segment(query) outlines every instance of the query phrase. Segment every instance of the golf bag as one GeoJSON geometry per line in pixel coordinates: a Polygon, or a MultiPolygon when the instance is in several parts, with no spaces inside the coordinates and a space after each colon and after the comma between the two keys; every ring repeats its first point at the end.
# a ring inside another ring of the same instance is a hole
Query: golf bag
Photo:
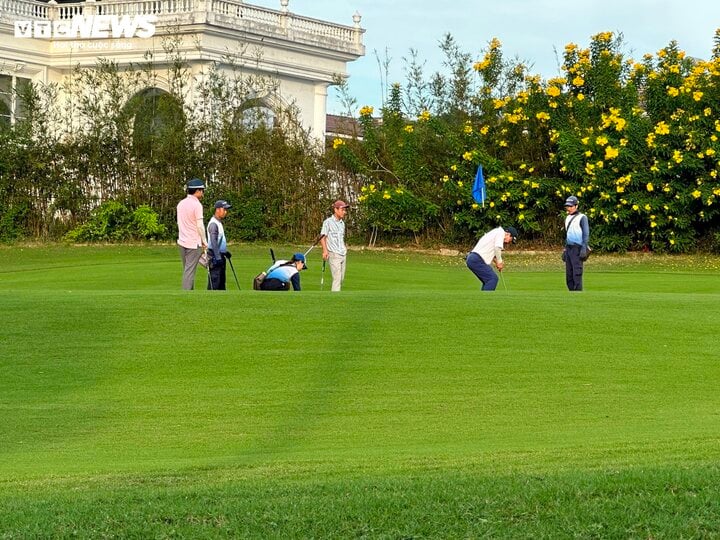
{"type": "Polygon", "coordinates": [[[256,290],[261,290],[261,286],[266,276],[266,272],[262,272],[253,278],[253,289],[256,290]]]}

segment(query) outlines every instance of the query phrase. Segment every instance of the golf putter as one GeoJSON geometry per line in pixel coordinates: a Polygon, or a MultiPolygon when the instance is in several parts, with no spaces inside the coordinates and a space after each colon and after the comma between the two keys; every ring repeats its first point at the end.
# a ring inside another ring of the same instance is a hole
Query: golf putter
{"type": "Polygon", "coordinates": [[[271,247],[270,249],[270,253],[273,263],[277,262],[276,261],[276,258],[274,252],[274,251],[271,247]]]}
{"type": "Polygon", "coordinates": [[[322,265],[321,277],[321,281],[320,283],[321,287],[321,291],[323,291],[324,287],[324,277],[326,265],[326,261],[324,259],[322,265]]]}
{"type": "Polygon", "coordinates": [[[504,272],[500,271],[499,273],[501,278],[501,280],[503,284],[505,292],[507,292],[508,291],[506,283],[504,277],[504,272]]]}
{"type": "Polygon", "coordinates": [[[232,262],[230,258],[226,259],[230,265],[238,290],[240,290],[240,287],[238,279],[232,262]]]}

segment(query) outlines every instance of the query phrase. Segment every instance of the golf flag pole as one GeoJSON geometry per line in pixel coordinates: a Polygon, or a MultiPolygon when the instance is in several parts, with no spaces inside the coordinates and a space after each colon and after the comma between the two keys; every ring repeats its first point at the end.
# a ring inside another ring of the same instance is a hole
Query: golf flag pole
{"type": "Polygon", "coordinates": [[[485,183],[483,173],[482,165],[478,165],[478,167],[473,186],[472,194],[475,201],[481,204],[484,208],[485,202],[485,183]]]}

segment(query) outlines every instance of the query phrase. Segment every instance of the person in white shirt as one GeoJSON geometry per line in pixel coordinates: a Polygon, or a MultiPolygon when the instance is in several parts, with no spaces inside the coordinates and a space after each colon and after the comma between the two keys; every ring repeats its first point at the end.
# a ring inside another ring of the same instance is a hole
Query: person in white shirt
{"type": "Polygon", "coordinates": [[[466,259],[467,266],[478,278],[482,283],[482,291],[491,291],[495,290],[498,282],[498,275],[493,271],[492,266],[493,260],[498,271],[502,272],[504,265],[502,254],[505,245],[516,241],[518,234],[517,229],[513,227],[498,227],[488,232],[481,237],[473,249],[468,255],[466,259]]]}
{"type": "Polygon", "coordinates": [[[340,291],[345,275],[347,249],[344,242],[345,230],[345,224],[343,219],[350,205],[341,200],[337,200],[333,205],[333,215],[329,217],[323,222],[320,241],[323,251],[322,255],[324,260],[329,262],[332,279],[331,291],[335,292],[340,291]]]}

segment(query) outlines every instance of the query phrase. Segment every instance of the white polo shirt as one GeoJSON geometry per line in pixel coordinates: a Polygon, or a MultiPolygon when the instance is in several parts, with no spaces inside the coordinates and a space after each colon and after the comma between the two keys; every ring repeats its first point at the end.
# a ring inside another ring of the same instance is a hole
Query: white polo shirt
{"type": "MultiPolygon", "coordinates": [[[[487,265],[491,264],[496,255],[496,248],[502,250],[504,246],[505,232],[504,227],[498,227],[493,229],[481,237],[475,246],[472,251],[480,256],[487,265]]],[[[501,257],[498,257],[498,262],[502,262],[501,257]]]]}

